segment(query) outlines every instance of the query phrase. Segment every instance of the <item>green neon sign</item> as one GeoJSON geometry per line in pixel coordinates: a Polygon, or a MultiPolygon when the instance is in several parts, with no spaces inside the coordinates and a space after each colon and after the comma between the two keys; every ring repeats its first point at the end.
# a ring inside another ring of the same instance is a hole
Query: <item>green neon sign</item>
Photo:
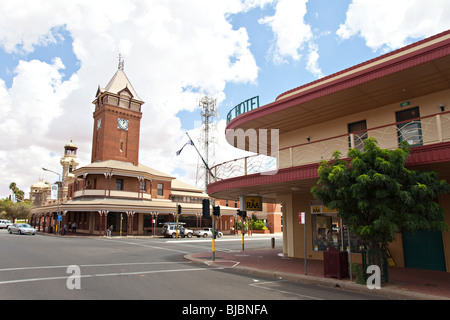
{"type": "Polygon", "coordinates": [[[255,96],[240,103],[233,108],[227,115],[227,123],[228,123],[233,119],[241,114],[245,113],[252,110],[260,107],[259,100],[259,96],[255,96]]]}

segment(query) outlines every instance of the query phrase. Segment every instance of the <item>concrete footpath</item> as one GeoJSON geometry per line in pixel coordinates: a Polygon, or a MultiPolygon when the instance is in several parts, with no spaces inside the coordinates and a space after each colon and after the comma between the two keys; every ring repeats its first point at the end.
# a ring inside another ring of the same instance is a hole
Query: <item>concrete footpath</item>
{"type": "Polygon", "coordinates": [[[393,267],[389,268],[389,283],[381,285],[381,289],[370,289],[365,285],[358,284],[347,279],[337,279],[324,276],[323,262],[316,260],[307,260],[306,275],[304,259],[284,257],[281,248],[270,248],[228,252],[215,251],[215,262],[212,261],[212,252],[208,252],[186,255],[185,259],[198,263],[213,266],[227,267],[256,275],[266,276],[322,285],[383,295],[387,298],[430,300],[450,300],[450,273],[439,271],[393,267]]]}

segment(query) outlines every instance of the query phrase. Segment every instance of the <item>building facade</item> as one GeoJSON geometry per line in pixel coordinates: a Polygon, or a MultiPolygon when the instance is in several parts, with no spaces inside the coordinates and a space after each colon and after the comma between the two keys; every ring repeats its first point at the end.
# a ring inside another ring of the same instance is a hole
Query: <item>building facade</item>
{"type": "MultiPolygon", "coordinates": [[[[361,262],[360,241],[351,235],[350,242],[343,231],[343,225],[338,212],[333,212],[314,199],[310,190],[318,181],[317,169],[321,160],[330,160],[335,149],[346,155],[350,148],[361,148],[366,137],[375,137],[381,148],[396,149],[400,141],[407,140],[411,146],[411,154],[407,164],[410,169],[436,171],[441,179],[450,180],[450,30],[284,93],[273,102],[255,109],[230,116],[226,132],[236,133],[239,129],[240,134],[227,139],[233,146],[247,150],[263,145],[272,152],[227,162],[211,168],[217,178],[208,185],[208,192],[211,196],[232,200],[244,195],[260,196],[268,203],[282,204],[284,252],[288,257],[323,259],[323,251],[331,247],[341,249],[351,247],[353,262],[361,262]],[[251,165],[258,161],[263,162],[260,172],[251,171],[251,165]],[[302,212],[306,214],[306,228],[298,222],[302,212]]],[[[450,271],[450,232],[424,231],[423,232],[398,234],[396,240],[388,246],[396,266],[450,271]]],[[[450,225],[450,195],[446,194],[437,199],[445,212],[445,222],[450,225]]]]}
{"type": "MultiPolygon", "coordinates": [[[[174,177],[139,163],[139,140],[143,101],[138,96],[123,69],[123,61],[120,61],[118,70],[104,89],[99,86],[94,102],[91,163],[80,168],[77,156],[78,148],[72,141],[64,146],[64,154],[61,159],[62,171],[62,180],[59,195],[52,200],[50,196],[50,185],[40,182],[31,186],[33,200],[35,204],[30,222],[38,231],[63,233],[68,230],[80,233],[106,235],[106,229],[112,226],[113,234],[130,235],[158,235],[164,222],[184,221],[187,227],[196,228],[212,226],[212,218],[202,219],[202,200],[211,198],[201,190],[179,180],[174,177]],[[183,210],[177,217],[178,204],[183,210]]],[[[236,208],[217,201],[221,208],[221,216],[215,218],[215,226],[225,234],[233,231],[236,219],[236,208]]],[[[272,229],[277,230],[278,226],[272,229]]]]}

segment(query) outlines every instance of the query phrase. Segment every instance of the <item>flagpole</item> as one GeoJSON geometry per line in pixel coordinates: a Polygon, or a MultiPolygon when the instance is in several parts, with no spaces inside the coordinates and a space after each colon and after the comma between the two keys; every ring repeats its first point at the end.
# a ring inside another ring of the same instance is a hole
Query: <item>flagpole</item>
{"type": "Polygon", "coordinates": [[[213,179],[215,179],[214,175],[210,172],[210,169],[207,163],[206,163],[204,159],[200,153],[192,140],[189,135],[187,131],[186,134],[190,140],[195,149],[205,165],[210,175],[211,175],[213,179]]]}

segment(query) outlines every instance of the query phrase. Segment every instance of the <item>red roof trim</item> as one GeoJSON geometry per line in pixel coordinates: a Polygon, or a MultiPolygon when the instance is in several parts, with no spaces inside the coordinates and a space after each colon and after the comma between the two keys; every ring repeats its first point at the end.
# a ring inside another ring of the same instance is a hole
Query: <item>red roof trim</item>
{"type": "Polygon", "coordinates": [[[307,88],[359,68],[426,43],[444,36],[450,34],[450,30],[410,45],[342,71],[286,92],[280,95],[277,99],[283,96],[301,89],[306,89],[306,91],[301,92],[290,97],[286,97],[261,107],[240,115],[229,122],[226,129],[231,129],[236,128],[245,123],[276,112],[334,93],[407,69],[445,56],[450,55],[450,39],[444,40],[421,49],[354,73],[309,89],[307,88]]]}
{"type": "MultiPolygon", "coordinates": [[[[422,40],[393,51],[383,55],[364,62],[333,74],[325,77],[304,85],[298,87],[285,92],[279,95],[276,99],[277,100],[282,97],[290,93],[307,87],[321,82],[351,71],[373,63],[378,61],[400,53],[409,50],[413,48],[435,40],[448,34],[450,34],[450,29],[441,33],[422,40]]],[[[428,50],[428,47],[425,49],[428,50]]]]}

